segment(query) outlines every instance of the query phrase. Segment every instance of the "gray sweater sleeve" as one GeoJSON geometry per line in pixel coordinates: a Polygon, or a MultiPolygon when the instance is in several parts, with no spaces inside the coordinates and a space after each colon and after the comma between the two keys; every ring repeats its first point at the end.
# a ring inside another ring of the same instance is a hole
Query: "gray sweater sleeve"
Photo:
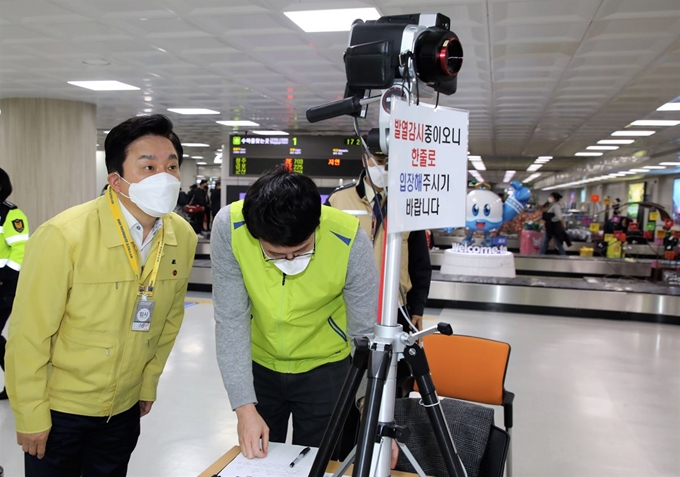
{"type": "Polygon", "coordinates": [[[552,218],[552,222],[558,222],[562,221],[563,217],[561,206],[556,202],[550,206],[549,211],[549,212],[554,214],[554,217],[552,218]]]}
{"type": "MultiPolygon", "coordinates": [[[[352,343],[352,352],[354,352],[353,339],[359,337],[372,335],[374,326],[377,321],[377,315],[379,288],[379,275],[376,267],[372,243],[363,229],[359,228],[358,232],[350,252],[348,267],[343,295],[347,310],[347,331],[352,343]]],[[[365,373],[356,395],[356,401],[365,396],[367,385],[367,377],[365,373]]]]}
{"type": "Polygon", "coordinates": [[[231,248],[231,221],[230,205],[221,209],[214,220],[211,238],[211,257],[212,265],[214,313],[216,324],[216,349],[219,368],[233,409],[251,403],[256,403],[256,395],[254,390],[252,370],[251,343],[250,301],[244,283],[242,273],[231,248]]]}
{"type": "Polygon", "coordinates": [[[357,337],[367,336],[373,334],[373,327],[377,320],[378,297],[379,291],[379,278],[372,245],[367,235],[363,229],[359,228],[350,253],[345,286],[343,290],[343,294],[347,309],[347,328],[348,334],[352,340],[357,337]]]}

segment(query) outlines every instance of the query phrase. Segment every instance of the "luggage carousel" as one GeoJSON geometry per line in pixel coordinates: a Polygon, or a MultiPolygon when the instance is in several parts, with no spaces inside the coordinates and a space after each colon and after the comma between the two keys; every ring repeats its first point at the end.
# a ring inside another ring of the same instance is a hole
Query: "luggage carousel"
{"type": "MultiPolygon", "coordinates": [[[[443,251],[437,250],[431,252],[431,259],[434,269],[428,304],[434,307],[446,307],[543,314],[591,318],[602,318],[680,324],[680,288],[656,284],[646,280],[651,274],[651,260],[645,260],[547,256],[514,256],[518,277],[507,279],[445,275],[437,271],[443,259],[443,251]]],[[[190,289],[208,291],[212,289],[212,280],[209,241],[200,241],[190,280],[190,289]]]]}

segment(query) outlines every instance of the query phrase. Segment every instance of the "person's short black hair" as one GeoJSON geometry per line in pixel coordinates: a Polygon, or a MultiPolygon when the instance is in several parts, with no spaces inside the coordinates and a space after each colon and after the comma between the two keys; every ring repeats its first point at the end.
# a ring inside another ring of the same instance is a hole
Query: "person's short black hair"
{"type": "Polygon", "coordinates": [[[315,184],[308,176],[288,171],[284,166],[280,166],[262,175],[248,190],[244,199],[243,212],[244,218],[249,231],[254,238],[263,240],[277,246],[293,247],[301,244],[311,235],[320,224],[321,208],[321,197],[315,184]]]}
{"type": "Polygon", "coordinates": [[[554,198],[556,202],[559,202],[563,196],[560,193],[556,192],[552,192],[550,195],[554,198]]]}
{"type": "Polygon", "coordinates": [[[108,173],[116,172],[123,177],[123,164],[126,158],[129,146],[133,142],[142,137],[150,135],[164,137],[170,140],[175,148],[180,166],[183,159],[183,148],[180,140],[173,130],[173,124],[166,116],[159,114],[150,115],[135,117],[129,119],[113,128],[108,134],[105,141],[105,160],[108,173]]]}
{"type": "Polygon", "coordinates": [[[6,201],[11,194],[13,190],[9,175],[0,167],[0,203],[6,201]]]}
{"type": "Polygon", "coordinates": [[[205,179],[204,179],[200,181],[200,186],[202,186],[208,183],[209,182],[205,179]]]}

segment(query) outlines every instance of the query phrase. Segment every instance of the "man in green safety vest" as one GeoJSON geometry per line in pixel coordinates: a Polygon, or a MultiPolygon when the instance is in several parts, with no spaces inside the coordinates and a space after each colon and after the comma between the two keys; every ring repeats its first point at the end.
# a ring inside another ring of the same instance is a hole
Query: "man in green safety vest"
{"type": "Polygon", "coordinates": [[[321,205],[321,198],[313,180],[303,175],[291,172],[282,167],[260,177],[249,189],[245,198],[222,209],[215,218],[211,248],[217,353],[218,361],[231,404],[238,417],[238,434],[242,452],[248,458],[266,456],[269,441],[285,443],[289,417],[293,415],[293,444],[318,447],[350,365],[351,342],[353,338],[370,334],[377,317],[378,279],[371,242],[355,218],[341,211],[321,205]]]}

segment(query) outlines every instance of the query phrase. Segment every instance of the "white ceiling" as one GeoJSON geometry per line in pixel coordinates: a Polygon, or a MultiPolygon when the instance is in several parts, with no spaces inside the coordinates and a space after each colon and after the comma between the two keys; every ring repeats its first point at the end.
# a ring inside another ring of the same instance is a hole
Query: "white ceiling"
{"type": "MultiPolygon", "coordinates": [[[[486,179],[501,180],[504,169],[516,169],[520,179],[529,174],[523,172],[538,154],[556,156],[542,171],[560,170],[582,161],[573,155],[639,118],[680,118],[680,112],[654,112],[657,107],[680,96],[680,0],[379,0],[373,1],[295,0],[0,0],[0,97],[47,97],[95,102],[98,107],[97,121],[99,130],[109,129],[126,118],[149,110],[168,114],[183,142],[206,142],[215,150],[233,130],[215,123],[219,119],[252,119],[269,128],[323,133],[351,131],[350,120],[341,118],[312,125],[305,120],[306,108],[339,98],[344,90],[343,52],[347,43],[347,33],[304,33],[281,13],[285,10],[376,6],[383,15],[437,11],[450,17],[466,53],[457,93],[439,103],[470,110],[470,151],[483,157],[488,168],[500,171],[484,173],[486,179]],[[65,83],[70,80],[103,80],[117,80],[140,87],[140,92],[91,92],[65,83]],[[221,111],[219,116],[182,116],[166,111],[170,108],[202,107],[221,111]],[[101,59],[111,62],[109,66],[87,66],[83,61],[101,59]]],[[[663,131],[610,154],[629,155],[641,150],[677,148],[680,126],[663,131]]],[[[193,155],[209,151],[190,150],[193,155]]]]}

